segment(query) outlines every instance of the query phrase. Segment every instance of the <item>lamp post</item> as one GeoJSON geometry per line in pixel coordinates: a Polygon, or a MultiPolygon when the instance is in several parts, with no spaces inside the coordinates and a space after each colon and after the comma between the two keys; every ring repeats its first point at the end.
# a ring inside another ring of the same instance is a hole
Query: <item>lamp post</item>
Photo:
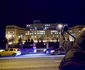
{"type": "Polygon", "coordinates": [[[58,24],[56,28],[58,31],[59,39],[60,41],[60,31],[62,30],[63,24],[58,24]]]}
{"type": "Polygon", "coordinates": [[[57,28],[58,31],[62,31],[61,30],[63,26],[63,24],[58,24],[56,28],[57,28]]]}

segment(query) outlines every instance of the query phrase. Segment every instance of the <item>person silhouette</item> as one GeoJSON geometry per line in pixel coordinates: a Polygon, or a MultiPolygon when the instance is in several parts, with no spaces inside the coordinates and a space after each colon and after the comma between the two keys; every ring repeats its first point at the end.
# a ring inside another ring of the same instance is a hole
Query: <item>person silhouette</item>
{"type": "Polygon", "coordinates": [[[64,34],[64,32],[61,36],[61,38],[60,43],[62,47],[64,50],[65,52],[66,50],[66,55],[65,56],[61,62],[59,66],[59,70],[85,70],[85,26],[81,31],[80,35],[76,38],[73,44],[71,42],[65,41],[64,34]]]}

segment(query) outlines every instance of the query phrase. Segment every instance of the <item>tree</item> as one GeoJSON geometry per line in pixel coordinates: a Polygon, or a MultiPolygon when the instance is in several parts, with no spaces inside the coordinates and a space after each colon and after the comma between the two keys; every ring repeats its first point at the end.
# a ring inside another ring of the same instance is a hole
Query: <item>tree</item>
{"type": "Polygon", "coordinates": [[[31,41],[32,45],[34,42],[32,38],[31,41]]]}
{"type": "Polygon", "coordinates": [[[30,38],[29,37],[27,41],[30,42],[30,38]]]}
{"type": "Polygon", "coordinates": [[[18,48],[22,47],[22,38],[19,38],[17,46],[18,48]]]}
{"type": "Polygon", "coordinates": [[[8,42],[7,38],[3,37],[5,38],[1,38],[0,40],[0,44],[2,49],[6,49],[6,44],[8,44],[8,42]]]}

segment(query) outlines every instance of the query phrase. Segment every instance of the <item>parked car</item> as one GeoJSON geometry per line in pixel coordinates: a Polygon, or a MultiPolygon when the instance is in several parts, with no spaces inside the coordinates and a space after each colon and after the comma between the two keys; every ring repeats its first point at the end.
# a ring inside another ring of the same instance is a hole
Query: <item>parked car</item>
{"type": "Polygon", "coordinates": [[[47,55],[48,54],[54,55],[55,54],[55,50],[51,49],[44,49],[44,51],[47,55]]]}
{"type": "Polygon", "coordinates": [[[44,51],[44,53],[53,55],[57,54],[58,55],[63,55],[67,53],[61,48],[57,49],[53,49],[50,48],[42,50],[44,51]]]}
{"type": "Polygon", "coordinates": [[[33,44],[29,43],[31,44],[24,44],[23,46],[22,53],[25,53],[26,51],[26,54],[35,53],[37,52],[36,46],[33,42],[33,44]]]}
{"type": "Polygon", "coordinates": [[[0,52],[0,56],[17,56],[21,54],[21,53],[20,49],[16,48],[9,48],[4,51],[0,52]]]}
{"type": "Polygon", "coordinates": [[[0,52],[5,51],[4,49],[0,49],[0,52]]]}

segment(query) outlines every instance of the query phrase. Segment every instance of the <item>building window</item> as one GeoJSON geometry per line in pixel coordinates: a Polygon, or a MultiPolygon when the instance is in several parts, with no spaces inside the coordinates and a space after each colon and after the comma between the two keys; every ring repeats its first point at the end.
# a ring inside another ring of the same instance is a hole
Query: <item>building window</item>
{"type": "Polygon", "coordinates": [[[54,35],[53,36],[54,38],[54,35]]]}
{"type": "Polygon", "coordinates": [[[14,35],[14,32],[13,33],[14,35]]]}
{"type": "Polygon", "coordinates": [[[14,38],[14,35],[13,36],[14,38]]]}
{"type": "Polygon", "coordinates": [[[80,29],[79,32],[81,32],[80,29]]]}
{"type": "Polygon", "coordinates": [[[21,39],[23,36],[24,35],[20,35],[21,39]]]}
{"type": "Polygon", "coordinates": [[[44,25],[47,26],[47,24],[44,25]]]}
{"type": "Polygon", "coordinates": [[[35,36],[34,36],[35,38],[37,37],[35,36]]]}
{"type": "Polygon", "coordinates": [[[32,38],[34,37],[32,36],[31,36],[32,38]]]}
{"type": "Polygon", "coordinates": [[[49,27],[45,27],[45,30],[49,29],[47,28],[49,27]]]}
{"type": "Polygon", "coordinates": [[[45,24],[45,26],[50,26],[50,24],[45,24]]]}
{"type": "Polygon", "coordinates": [[[27,25],[27,27],[30,27],[30,25],[27,25]]]}
{"type": "Polygon", "coordinates": [[[39,34],[38,32],[37,34],[39,34]]]}
{"type": "Polygon", "coordinates": [[[26,35],[28,34],[26,33],[25,33],[26,35]]]}
{"type": "Polygon", "coordinates": [[[57,36],[58,38],[58,35],[57,36]]]}
{"type": "Polygon", "coordinates": [[[37,30],[37,27],[35,27],[35,30],[37,30]]]}
{"type": "Polygon", "coordinates": [[[53,30],[50,32],[57,32],[59,31],[53,30]]]}
{"type": "Polygon", "coordinates": [[[19,38],[21,37],[19,36],[18,36],[19,38]]]}
{"type": "Polygon", "coordinates": [[[28,31],[27,31],[28,33],[30,32],[28,31]]]}
{"type": "Polygon", "coordinates": [[[38,31],[41,32],[46,32],[44,31],[38,31]]]}
{"type": "Polygon", "coordinates": [[[7,33],[10,34],[10,32],[7,33]]]}
{"type": "Polygon", "coordinates": [[[36,34],[36,33],[35,32],[35,34],[36,34]]]}
{"type": "Polygon", "coordinates": [[[72,30],[69,30],[69,32],[72,32],[72,30]]]}

